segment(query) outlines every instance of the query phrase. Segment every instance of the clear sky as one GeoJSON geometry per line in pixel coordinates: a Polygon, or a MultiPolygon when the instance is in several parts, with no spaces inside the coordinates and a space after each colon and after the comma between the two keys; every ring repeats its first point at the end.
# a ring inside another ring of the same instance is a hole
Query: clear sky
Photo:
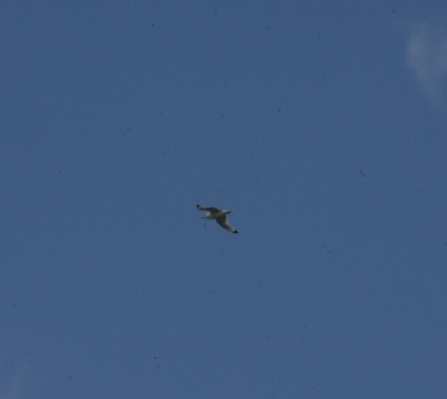
{"type": "Polygon", "coordinates": [[[447,2],[406,1],[132,1],[5,1],[0,4],[0,190],[0,399],[160,399],[435,398],[447,398],[447,2]],[[230,234],[212,221],[202,220],[195,204],[235,209],[230,219],[240,234],[230,234]]]}

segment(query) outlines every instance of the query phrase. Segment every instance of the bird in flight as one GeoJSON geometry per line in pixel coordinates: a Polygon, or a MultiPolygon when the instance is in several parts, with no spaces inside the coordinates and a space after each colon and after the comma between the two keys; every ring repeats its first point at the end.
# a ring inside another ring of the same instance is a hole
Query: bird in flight
{"type": "Polygon", "coordinates": [[[197,210],[204,211],[208,212],[201,218],[206,219],[215,219],[218,224],[225,229],[232,233],[239,233],[234,227],[229,224],[226,216],[234,211],[225,209],[221,210],[217,208],[213,207],[208,207],[200,205],[196,205],[197,210]]]}

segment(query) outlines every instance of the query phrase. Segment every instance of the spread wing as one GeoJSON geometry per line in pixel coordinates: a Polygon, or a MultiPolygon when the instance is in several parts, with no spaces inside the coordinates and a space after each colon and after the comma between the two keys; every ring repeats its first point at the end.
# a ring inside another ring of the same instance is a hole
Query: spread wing
{"type": "Polygon", "coordinates": [[[217,208],[213,207],[208,207],[200,205],[196,205],[196,207],[198,210],[205,211],[214,212],[212,213],[216,212],[220,212],[221,210],[217,208]]]}
{"type": "Polygon", "coordinates": [[[232,233],[238,233],[238,232],[234,227],[229,224],[225,215],[218,217],[216,220],[219,225],[225,229],[232,233]]]}

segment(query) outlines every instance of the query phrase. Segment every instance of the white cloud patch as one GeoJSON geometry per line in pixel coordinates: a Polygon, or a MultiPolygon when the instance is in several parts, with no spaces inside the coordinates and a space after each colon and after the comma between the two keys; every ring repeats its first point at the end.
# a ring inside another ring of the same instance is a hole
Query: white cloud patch
{"type": "Polygon", "coordinates": [[[415,74],[430,102],[444,113],[447,112],[447,99],[445,94],[447,87],[447,34],[446,30],[435,30],[425,25],[421,25],[412,29],[408,42],[407,52],[409,67],[415,74]]]}

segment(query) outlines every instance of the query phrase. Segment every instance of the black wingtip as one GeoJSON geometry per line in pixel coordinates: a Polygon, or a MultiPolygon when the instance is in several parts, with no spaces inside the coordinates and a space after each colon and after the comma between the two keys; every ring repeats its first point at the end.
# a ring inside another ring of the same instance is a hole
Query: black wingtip
{"type": "Polygon", "coordinates": [[[232,233],[237,234],[238,234],[238,231],[236,230],[232,233]]]}
{"type": "Polygon", "coordinates": [[[202,205],[196,205],[196,208],[198,208],[202,205]]]}

